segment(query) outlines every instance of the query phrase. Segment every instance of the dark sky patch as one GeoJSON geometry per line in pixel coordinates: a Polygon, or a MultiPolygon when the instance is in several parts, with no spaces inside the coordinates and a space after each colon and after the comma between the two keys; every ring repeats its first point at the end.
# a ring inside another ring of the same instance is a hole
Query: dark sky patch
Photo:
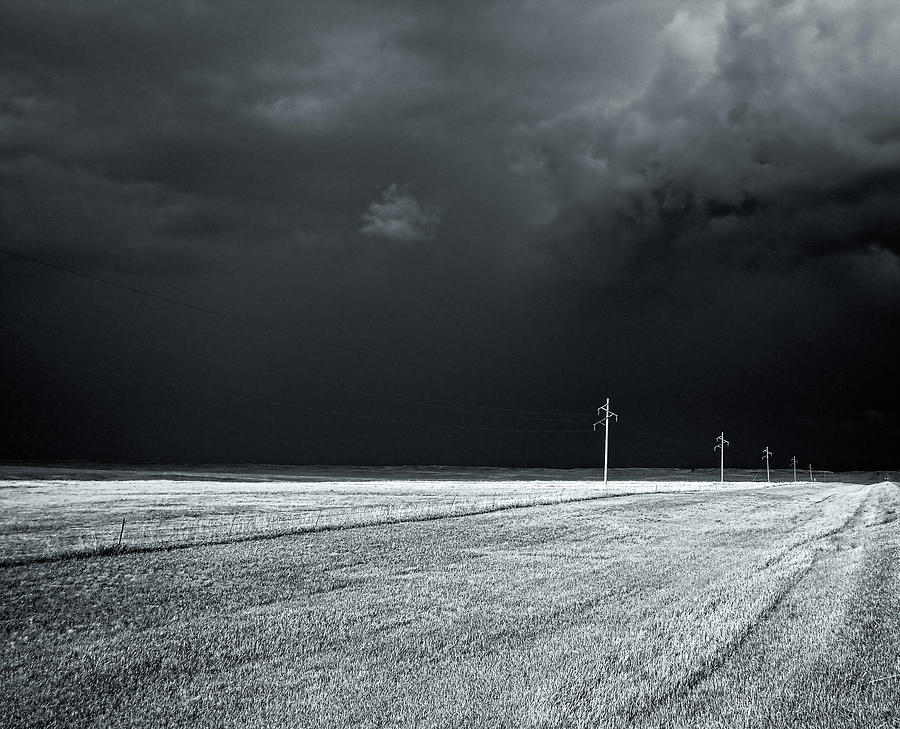
{"type": "Polygon", "coordinates": [[[876,467],[894,464],[899,410],[895,374],[900,282],[900,11],[893,2],[633,2],[275,2],[83,2],[10,0],[0,10],[0,233],[3,249],[58,268],[3,254],[0,267],[4,458],[502,463],[580,465],[596,462],[598,442],[590,430],[594,410],[608,394],[622,418],[614,463],[709,465],[716,433],[733,428],[734,459],[752,466],[763,447],[833,467],[876,467]]]}

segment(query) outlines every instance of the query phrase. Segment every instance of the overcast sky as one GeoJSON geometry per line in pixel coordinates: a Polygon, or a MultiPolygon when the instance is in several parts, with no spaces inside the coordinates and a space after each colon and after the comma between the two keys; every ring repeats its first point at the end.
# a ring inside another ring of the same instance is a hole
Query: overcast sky
{"type": "Polygon", "coordinates": [[[0,8],[0,290],[3,458],[138,461],[235,461],[588,465],[602,461],[602,440],[590,428],[607,395],[621,418],[612,431],[611,465],[716,466],[715,437],[724,429],[734,465],[756,466],[766,445],[784,467],[792,455],[821,468],[896,468],[900,405],[897,382],[900,267],[900,9],[895,0],[449,2],[403,1],[4,0],[0,8]]]}

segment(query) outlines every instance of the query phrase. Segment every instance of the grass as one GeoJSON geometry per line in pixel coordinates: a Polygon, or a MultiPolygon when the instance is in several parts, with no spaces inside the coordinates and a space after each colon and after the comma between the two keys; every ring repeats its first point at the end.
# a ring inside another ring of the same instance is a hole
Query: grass
{"type": "MultiPolygon", "coordinates": [[[[463,480],[457,479],[425,480],[386,480],[379,478],[313,482],[216,480],[186,481],[167,479],[98,480],[44,479],[0,481],[0,565],[65,556],[105,554],[119,550],[120,531],[124,548],[130,551],[227,542],[330,529],[472,514],[516,507],[597,498],[610,494],[719,489],[715,482],[612,481],[606,489],[595,481],[497,480],[463,480]]],[[[747,488],[753,484],[732,484],[728,488],[747,488]]]]}
{"type": "Polygon", "coordinates": [[[640,495],[539,505],[456,518],[396,522],[172,551],[130,553],[9,566],[0,569],[3,673],[0,708],[8,726],[491,727],[900,727],[900,680],[884,678],[900,672],[900,526],[895,518],[900,492],[894,484],[832,484],[640,495]]]}

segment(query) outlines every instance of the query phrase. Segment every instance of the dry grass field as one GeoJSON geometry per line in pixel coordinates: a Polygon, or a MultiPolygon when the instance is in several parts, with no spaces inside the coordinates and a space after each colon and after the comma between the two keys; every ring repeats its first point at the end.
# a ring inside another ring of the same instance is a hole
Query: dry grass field
{"type": "MultiPolygon", "coordinates": [[[[566,470],[431,467],[383,467],[379,468],[246,466],[178,467],[156,470],[90,467],[69,468],[0,465],[0,565],[42,558],[103,553],[122,546],[128,551],[242,541],[255,538],[365,525],[392,523],[485,513],[501,509],[640,493],[759,488],[765,472],[731,470],[726,487],[718,485],[719,469],[691,471],[672,469],[615,469],[607,487],[599,488],[595,471],[583,469],[566,470]]],[[[842,474],[842,478],[870,482],[881,474],[842,474]]],[[[774,471],[772,480],[791,481],[791,473],[774,471]]],[[[830,478],[826,472],[816,472],[817,479],[830,478]]]]}
{"type": "Polygon", "coordinates": [[[313,529],[250,534],[165,550],[151,540],[114,555],[49,548],[30,552],[21,545],[25,520],[44,535],[60,533],[113,502],[138,522],[143,508],[176,515],[206,493],[221,513],[266,512],[285,502],[284,484],[182,483],[180,487],[112,480],[106,487],[70,486],[71,501],[57,511],[42,505],[38,485],[4,485],[4,539],[7,561],[0,571],[3,670],[0,713],[9,727],[196,727],[899,727],[900,714],[900,490],[895,483],[822,483],[763,487],[759,484],[616,484],[604,495],[595,484],[535,482],[470,483],[290,484],[288,502],[323,515],[328,504],[359,509],[356,518],[313,529]],[[362,519],[365,503],[376,510],[362,519]],[[90,496],[106,495],[91,507],[90,496]]]}
{"type": "MultiPolygon", "coordinates": [[[[370,525],[409,522],[471,515],[527,506],[548,505],[630,494],[717,490],[719,485],[706,482],[611,482],[606,488],[594,482],[508,481],[399,481],[287,483],[144,481],[89,481],[67,480],[55,482],[37,481],[0,484],[0,566],[39,559],[107,553],[120,547],[130,551],[246,541],[258,538],[370,525]]],[[[728,489],[758,488],[758,485],[734,483],[728,489]]]]}

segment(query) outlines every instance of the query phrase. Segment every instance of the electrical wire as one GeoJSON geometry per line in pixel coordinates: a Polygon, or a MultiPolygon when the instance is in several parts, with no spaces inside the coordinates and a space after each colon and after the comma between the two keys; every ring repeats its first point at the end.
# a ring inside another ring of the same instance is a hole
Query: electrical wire
{"type": "Polygon", "coordinates": [[[297,403],[200,388],[178,383],[93,367],[55,362],[42,357],[14,352],[12,356],[40,362],[51,367],[61,367],[130,381],[205,395],[217,398],[222,397],[304,411],[399,425],[469,431],[514,433],[523,434],[546,434],[551,433],[566,434],[591,432],[587,429],[524,429],[452,424],[409,420],[313,406],[297,403]]]}
{"type": "MultiPolygon", "coordinates": [[[[150,298],[230,321],[257,328],[270,333],[276,333],[352,353],[373,357],[396,364],[409,364],[400,360],[390,359],[378,353],[345,345],[321,338],[276,327],[232,314],[128,285],[5,249],[0,249],[0,253],[37,265],[150,298]]],[[[578,413],[529,410],[470,404],[418,397],[403,393],[394,393],[386,391],[372,391],[382,396],[442,409],[451,409],[550,422],[584,422],[577,418],[578,413]]],[[[347,389],[354,389],[368,395],[366,390],[347,385],[334,385],[347,389]]]]}
{"type": "Polygon", "coordinates": [[[343,351],[388,360],[395,365],[396,361],[378,353],[332,341],[328,339],[281,328],[226,312],[132,286],[81,271],[45,261],[5,249],[0,249],[0,253],[31,263],[109,286],[215,317],[265,331],[295,338],[343,351]]]}
{"type": "MultiPolygon", "coordinates": [[[[214,363],[223,367],[307,384],[312,383],[324,385],[363,396],[388,398],[402,403],[455,412],[460,412],[499,417],[542,422],[575,423],[585,424],[586,419],[545,417],[529,414],[529,411],[507,411],[503,409],[494,409],[483,406],[457,404],[423,398],[376,389],[365,389],[327,378],[302,377],[270,368],[258,368],[223,362],[215,358],[191,352],[188,356],[214,363]]],[[[183,357],[185,353],[162,345],[143,343],[138,343],[139,346],[183,357]]]]}
{"type": "MultiPolygon", "coordinates": [[[[379,397],[392,399],[399,402],[449,411],[475,414],[485,416],[561,424],[569,423],[586,424],[586,419],[546,417],[530,414],[530,411],[506,411],[502,408],[496,412],[484,406],[455,404],[381,390],[365,389],[327,378],[300,377],[294,374],[268,368],[253,367],[225,362],[218,358],[193,352],[187,352],[156,344],[138,341],[137,346],[174,355],[182,359],[188,357],[212,363],[220,367],[307,384],[313,383],[369,397],[379,397]]],[[[32,313],[8,308],[0,311],[7,314],[11,313],[30,320],[48,328],[53,328],[32,313]]]]}

